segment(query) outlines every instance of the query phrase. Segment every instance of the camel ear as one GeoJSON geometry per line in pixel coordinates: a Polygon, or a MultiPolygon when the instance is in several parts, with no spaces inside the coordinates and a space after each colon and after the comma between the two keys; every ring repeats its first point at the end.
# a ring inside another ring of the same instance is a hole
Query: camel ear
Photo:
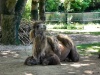
{"type": "Polygon", "coordinates": [[[29,38],[32,43],[34,36],[34,30],[31,30],[29,33],[29,38]]]}

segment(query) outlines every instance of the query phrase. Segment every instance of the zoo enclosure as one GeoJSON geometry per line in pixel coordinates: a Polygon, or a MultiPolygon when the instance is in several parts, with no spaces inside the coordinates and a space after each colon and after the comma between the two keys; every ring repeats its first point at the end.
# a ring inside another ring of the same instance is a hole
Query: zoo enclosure
{"type": "Polygon", "coordinates": [[[46,21],[49,22],[47,21],[52,22],[66,22],[66,21],[70,23],[73,22],[85,23],[90,22],[99,22],[100,24],[100,12],[91,12],[77,13],[70,13],[56,12],[46,12],[46,21]]]}

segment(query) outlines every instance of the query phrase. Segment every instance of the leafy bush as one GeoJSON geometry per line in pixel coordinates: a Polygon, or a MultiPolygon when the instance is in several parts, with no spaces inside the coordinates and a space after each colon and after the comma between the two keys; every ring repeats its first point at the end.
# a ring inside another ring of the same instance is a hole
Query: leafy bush
{"type": "Polygon", "coordinates": [[[49,12],[53,12],[58,10],[58,5],[59,7],[60,0],[47,0],[46,3],[46,11],[49,12]]]}
{"type": "Polygon", "coordinates": [[[91,1],[92,0],[69,0],[71,1],[65,0],[64,5],[66,10],[72,12],[83,12],[88,6],[89,8],[89,5],[91,1]]]}
{"type": "Polygon", "coordinates": [[[56,25],[52,28],[55,29],[63,29],[74,30],[72,29],[77,30],[75,29],[82,30],[83,28],[85,26],[78,23],[76,23],[74,24],[62,24],[56,25]]]}
{"type": "Polygon", "coordinates": [[[63,26],[60,25],[58,26],[53,27],[53,29],[67,29],[67,25],[61,25],[63,26]]]}
{"type": "Polygon", "coordinates": [[[28,20],[30,20],[31,16],[31,1],[33,0],[28,0],[26,5],[25,8],[24,12],[23,13],[22,17],[28,20]]]}

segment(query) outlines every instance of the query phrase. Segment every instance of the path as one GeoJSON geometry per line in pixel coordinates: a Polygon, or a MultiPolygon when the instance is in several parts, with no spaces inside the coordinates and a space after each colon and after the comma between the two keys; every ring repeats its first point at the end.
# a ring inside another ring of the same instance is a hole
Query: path
{"type": "MultiPolygon", "coordinates": [[[[26,59],[27,56],[32,54],[31,47],[32,46],[6,46],[0,45],[0,75],[100,75],[100,59],[97,58],[97,56],[81,56],[80,61],[75,63],[73,62],[64,62],[60,65],[52,66],[44,66],[40,65],[34,66],[26,66],[23,64],[25,59],[26,59]]],[[[72,34],[70,35],[69,35],[74,41],[77,44],[87,43],[100,42],[100,38],[99,34],[98,36],[86,35],[76,34],[72,34]]]]}
{"type": "MultiPolygon", "coordinates": [[[[60,65],[52,66],[43,66],[39,65],[35,66],[27,66],[23,65],[23,63],[27,55],[26,54],[24,50],[18,51],[19,50],[15,51],[11,51],[9,50],[7,51],[1,51],[0,54],[1,52],[0,57],[0,75],[100,75],[100,59],[97,58],[97,56],[89,56],[91,57],[85,56],[81,56],[80,61],[76,63],[70,62],[64,62],[60,65]]],[[[31,54],[30,52],[32,51],[28,50],[27,49],[27,54],[31,54]]]]}

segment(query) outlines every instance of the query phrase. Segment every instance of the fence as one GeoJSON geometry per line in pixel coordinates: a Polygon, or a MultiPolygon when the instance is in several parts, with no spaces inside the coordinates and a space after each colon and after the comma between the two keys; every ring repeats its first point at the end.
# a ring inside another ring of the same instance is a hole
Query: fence
{"type": "Polygon", "coordinates": [[[68,21],[66,22],[79,22],[83,23],[90,22],[100,22],[100,12],[92,12],[78,13],[67,13],[53,12],[46,12],[46,21],[52,21],[50,22],[55,21],[64,22],[68,21]]]}
{"type": "Polygon", "coordinates": [[[55,12],[46,12],[46,21],[57,22],[55,21],[60,21],[63,22],[61,21],[66,21],[66,18],[65,13],[55,12]]]}

